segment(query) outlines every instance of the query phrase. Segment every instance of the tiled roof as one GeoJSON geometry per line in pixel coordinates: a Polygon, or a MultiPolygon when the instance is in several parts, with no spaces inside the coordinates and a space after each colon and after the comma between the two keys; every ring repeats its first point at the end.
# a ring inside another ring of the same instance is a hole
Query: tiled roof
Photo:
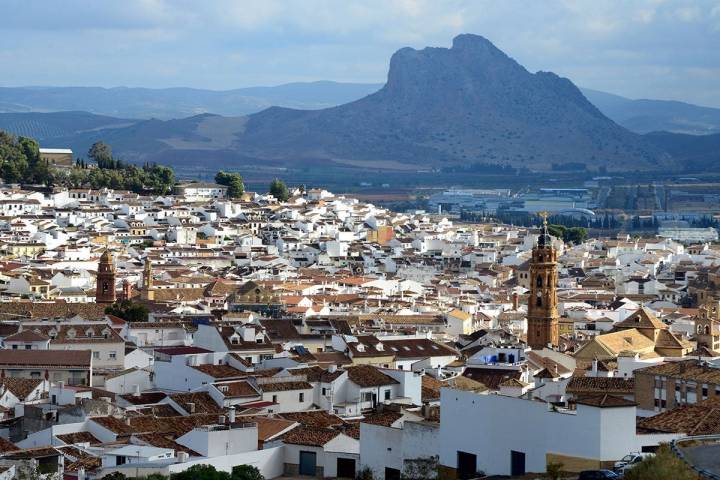
{"type": "Polygon", "coordinates": [[[56,437],[65,443],[68,444],[88,443],[92,445],[96,445],[102,443],[100,440],[95,437],[92,433],[88,432],[75,432],[72,433],[56,435],[56,437]]]}
{"type": "Polygon", "coordinates": [[[520,370],[510,370],[493,368],[475,367],[467,367],[463,373],[463,376],[479,382],[491,390],[498,390],[501,383],[508,379],[513,378],[519,379],[521,375],[520,370]]]}
{"type": "Polygon", "coordinates": [[[305,390],[313,388],[311,384],[307,382],[301,381],[288,381],[284,382],[280,382],[266,383],[261,385],[262,390],[265,392],[274,392],[284,391],[305,390]]]}
{"type": "Polygon", "coordinates": [[[256,397],[260,394],[249,381],[245,380],[237,380],[239,381],[221,382],[213,384],[216,388],[220,389],[226,398],[256,397]]]}
{"type": "Polygon", "coordinates": [[[214,378],[238,378],[248,376],[240,370],[228,365],[215,365],[207,364],[205,365],[200,365],[191,367],[210,376],[214,378]]]}
{"type": "Polygon", "coordinates": [[[378,368],[368,365],[356,365],[358,366],[348,367],[347,369],[350,381],[363,388],[376,386],[380,386],[398,384],[398,381],[380,371],[378,368]]]}
{"type": "Polygon", "coordinates": [[[701,383],[705,383],[720,384],[720,369],[711,367],[696,359],[690,359],[674,362],[667,362],[639,369],[634,372],[635,375],[653,375],[664,376],[678,379],[691,380],[701,383]]]}
{"type": "Polygon", "coordinates": [[[345,422],[336,415],[330,414],[324,411],[317,410],[315,411],[295,412],[279,414],[279,417],[299,423],[306,426],[327,427],[341,425],[345,422]]]}
{"type": "Polygon", "coordinates": [[[671,433],[683,433],[689,435],[705,435],[720,434],[720,404],[715,400],[709,400],[697,404],[680,406],[653,416],[640,419],[637,422],[637,426],[641,431],[671,433]]]}
{"type": "Polygon", "coordinates": [[[6,388],[21,401],[26,399],[26,397],[32,393],[43,381],[42,379],[30,379],[14,377],[7,377],[0,379],[0,384],[6,388]]]}
{"type": "Polygon", "coordinates": [[[333,429],[304,426],[301,425],[295,428],[286,434],[282,436],[282,441],[287,444],[291,444],[321,447],[338,436],[341,432],[333,429]]]}
{"type": "Polygon", "coordinates": [[[599,395],[585,395],[576,400],[577,405],[578,404],[603,408],[628,407],[636,406],[636,403],[625,399],[624,398],[607,394],[603,394],[599,395]]]}
{"type": "Polygon", "coordinates": [[[137,396],[133,394],[127,394],[119,396],[126,401],[134,405],[142,405],[155,404],[161,401],[167,397],[166,393],[160,392],[144,392],[137,396]]]}
{"type": "Polygon", "coordinates": [[[193,414],[220,414],[224,411],[213,399],[207,392],[197,392],[195,393],[179,393],[170,395],[170,398],[183,408],[187,412],[193,414]],[[194,412],[189,411],[191,410],[190,404],[194,404],[194,412]]]}
{"type": "Polygon", "coordinates": [[[388,427],[392,426],[396,421],[403,417],[403,414],[400,412],[386,411],[384,412],[374,413],[367,416],[361,420],[362,423],[366,423],[376,425],[388,427]]]}
{"type": "Polygon", "coordinates": [[[616,377],[600,377],[572,376],[566,387],[566,392],[576,394],[602,393],[619,394],[630,394],[634,392],[635,379],[628,379],[616,377]]]}
{"type": "Polygon", "coordinates": [[[91,363],[91,350],[0,350],[0,365],[11,367],[12,366],[17,366],[21,367],[26,366],[39,367],[43,366],[54,367],[79,367],[88,368],[91,363]]]}

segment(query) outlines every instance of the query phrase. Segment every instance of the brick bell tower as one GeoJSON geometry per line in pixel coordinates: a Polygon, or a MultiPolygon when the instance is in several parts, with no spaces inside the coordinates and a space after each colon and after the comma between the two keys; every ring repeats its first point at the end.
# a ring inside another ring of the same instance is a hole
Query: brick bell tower
{"type": "Polygon", "coordinates": [[[543,219],[542,231],[538,240],[537,245],[533,248],[529,271],[530,283],[530,292],[528,300],[528,311],[527,320],[528,324],[527,339],[528,346],[535,350],[540,350],[546,347],[557,347],[559,343],[559,316],[557,310],[557,284],[558,280],[557,265],[557,251],[552,245],[552,237],[548,234],[547,223],[548,212],[540,212],[543,219]]]}
{"type": "Polygon", "coordinates": [[[112,255],[108,250],[105,250],[100,259],[98,266],[96,281],[96,303],[105,303],[110,304],[116,302],[115,279],[116,275],[114,263],[112,255]]]}

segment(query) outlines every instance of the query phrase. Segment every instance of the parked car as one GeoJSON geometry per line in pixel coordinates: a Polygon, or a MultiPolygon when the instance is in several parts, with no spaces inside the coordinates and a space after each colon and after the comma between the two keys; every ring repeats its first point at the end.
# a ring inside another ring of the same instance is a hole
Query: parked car
{"type": "Polygon", "coordinates": [[[617,474],[610,470],[587,470],[580,473],[578,480],[613,480],[622,478],[617,474]]]}
{"type": "Polygon", "coordinates": [[[613,470],[617,473],[624,475],[625,472],[639,463],[650,455],[653,455],[650,453],[631,453],[626,455],[621,459],[619,461],[615,462],[613,470]]]}

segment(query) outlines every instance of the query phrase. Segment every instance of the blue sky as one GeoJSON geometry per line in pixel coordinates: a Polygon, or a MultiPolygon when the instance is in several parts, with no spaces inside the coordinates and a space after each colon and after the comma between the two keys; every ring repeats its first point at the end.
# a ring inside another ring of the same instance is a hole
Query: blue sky
{"type": "Polygon", "coordinates": [[[0,85],[73,85],[165,87],[178,86],[218,89],[324,79],[357,82],[384,82],[390,55],[400,47],[450,46],[453,37],[460,33],[473,33],[485,36],[531,71],[543,70],[565,75],[577,84],[631,97],[673,99],[720,107],[720,1],[629,0],[625,1],[580,0],[576,1],[454,0],[269,0],[255,1],[233,0],[2,0],[0,22],[0,85]]]}

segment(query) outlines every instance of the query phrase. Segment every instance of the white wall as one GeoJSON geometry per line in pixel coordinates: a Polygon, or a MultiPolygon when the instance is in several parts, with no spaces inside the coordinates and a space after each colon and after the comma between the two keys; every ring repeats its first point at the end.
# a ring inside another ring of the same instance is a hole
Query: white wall
{"type": "Polygon", "coordinates": [[[549,411],[545,403],[496,395],[479,395],[469,392],[447,389],[441,389],[441,402],[440,464],[453,468],[457,468],[457,451],[463,451],[477,455],[477,468],[488,474],[510,474],[510,450],[524,452],[526,456],[526,472],[545,472],[546,454],[551,453],[602,461],[617,460],[629,452],[640,450],[643,445],[656,445],[659,440],[668,441],[676,436],[672,435],[658,436],[636,435],[636,407],[598,408],[579,405],[576,413],[564,413],[549,411]]]}

